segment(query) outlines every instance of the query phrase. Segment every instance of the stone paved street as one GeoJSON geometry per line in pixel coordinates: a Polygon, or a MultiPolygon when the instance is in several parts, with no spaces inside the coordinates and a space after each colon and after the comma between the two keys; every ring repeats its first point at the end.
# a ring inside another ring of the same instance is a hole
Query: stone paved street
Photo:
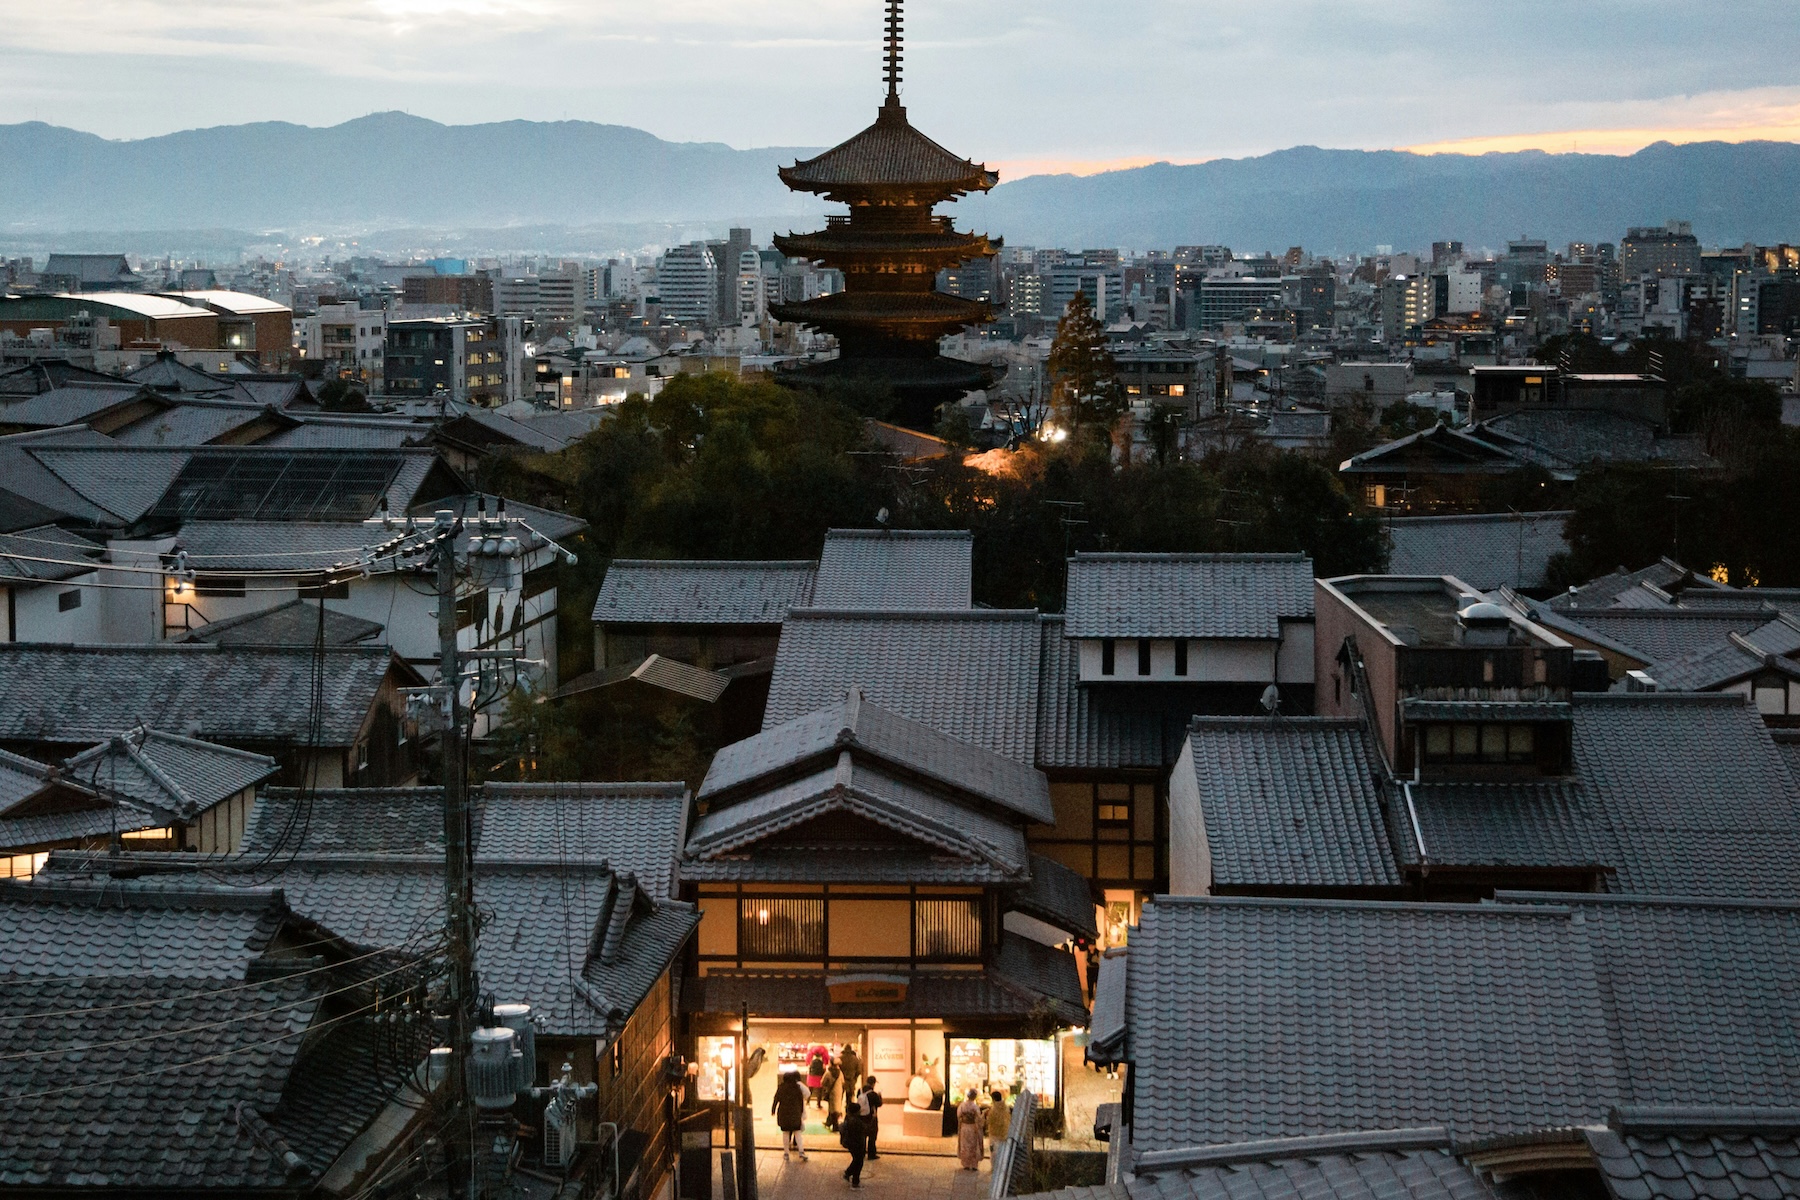
{"type": "Polygon", "coordinates": [[[758,1177],[761,1200],[814,1200],[820,1198],[868,1197],[872,1200],[979,1200],[987,1195],[989,1183],[988,1162],[975,1172],[963,1171],[954,1156],[887,1153],[865,1166],[861,1191],[853,1191],[840,1175],[850,1160],[844,1151],[836,1149],[813,1150],[807,1162],[783,1162],[780,1150],[758,1150],[758,1177]]]}

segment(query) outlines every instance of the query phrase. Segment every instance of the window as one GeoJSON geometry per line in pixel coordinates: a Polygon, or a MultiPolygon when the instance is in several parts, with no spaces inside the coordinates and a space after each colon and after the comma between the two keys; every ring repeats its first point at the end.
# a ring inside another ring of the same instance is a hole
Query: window
{"type": "Polygon", "coordinates": [[[60,612],[68,612],[80,608],[82,603],[82,592],[78,589],[71,589],[61,593],[58,598],[58,608],[60,612]]]}
{"type": "Polygon", "coordinates": [[[1113,638],[1102,639],[1101,646],[1101,673],[1108,676],[1115,674],[1116,666],[1116,643],[1113,638]]]}
{"type": "Polygon", "coordinates": [[[1168,394],[1172,397],[1185,397],[1185,385],[1181,384],[1169,384],[1168,394]]]}
{"type": "Polygon", "coordinates": [[[921,899],[916,902],[914,912],[915,954],[921,958],[980,959],[982,950],[981,910],[980,901],[973,899],[921,899]]]}
{"type": "Polygon", "coordinates": [[[1479,724],[1427,725],[1423,731],[1425,761],[1435,763],[1528,763],[1534,760],[1535,732],[1533,725],[1484,723],[1479,724]]]}
{"type": "Polygon", "coordinates": [[[1141,676],[1151,675],[1151,641],[1147,639],[1139,639],[1137,643],[1137,673],[1141,676]]]}
{"type": "Polygon", "coordinates": [[[1179,676],[1186,676],[1188,672],[1188,665],[1189,645],[1185,639],[1177,639],[1174,644],[1174,675],[1179,676]]]}
{"type": "Polygon", "coordinates": [[[242,597],[246,595],[246,580],[240,577],[226,577],[202,574],[197,576],[194,587],[196,594],[203,596],[242,597]]]}
{"type": "Polygon", "coordinates": [[[1129,833],[1132,819],[1132,787],[1128,784],[1117,784],[1101,783],[1095,787],[1095,821],[1097,830],[1105,830],[1111,827],[1129,833]]]}
{"type": "Polygon", "coordinates": [[[825,912],[823,899],[771,898],[747,898],[740,902],[739,953],[744,959],[822,959],[825,954],[825,912]]]}

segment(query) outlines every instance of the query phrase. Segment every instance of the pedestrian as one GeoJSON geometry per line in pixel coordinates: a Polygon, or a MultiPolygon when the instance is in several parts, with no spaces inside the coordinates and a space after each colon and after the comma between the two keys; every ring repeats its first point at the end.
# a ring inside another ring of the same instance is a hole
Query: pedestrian
{"type": "Polygon", "coordinates": [[[883,1099],[879,1092],[877,1078],[871,1075],[868,1079],[859,1099],[858,1110],[863,1119],[866,1131],[867,1160],[872,1161],[880,1157],[877,1147],[877,1138],[879,1130],[879,1110],[883,1104],[883,1099]]]}
{"type": "Polygon", "coordinates": [[[853,1045],[846,1043],[838,1057],[838,1063],[844,1083],[844,1095],[846,1103],[854,1101],[860,1091],[860,1082],[862,1078],[862,1064],[859,1056],[853,1045]]]}
{"type": "Polygon", "coordinates": [[[956,1108],[958,1146],[956,1151],[964,1171],[976,1171],[984,1156],[982,1118],[982,1112],[974,1091],[965,1092],[962,1102],[956,1108]]]}
{"type": "Polygon", "coordinates": [[[824,1098],[822,1089],[829,1053],[823,1046],[812,1046],[809,1052],[805,1081],[811,1101],[822,1104],[824,1098]]]}
{"type": "Polygon", "coordinates": [[[848,1104],[846,1113],[839,1129],[839,1141],[850,1154],[850,1162],[842,1176],[851,1183],[852,1188],[860,1188],[860,1182],[867,1146],[867,1128],[860,1113],[858,1103],[848,1104]]]}
{"type": "Polygon", "coordinates": [[[1011,1116],[1005,1092],[996,1089],[992,1093],[992,1103],[987,1110],[986,1125],[990,1155],[996,1153],[999,1143],[1007,1137],[1011,1116]]]}
{"type": "Polygon", "coordinates": [[[834,1063],[826,1071],[824,1086],[827,1107],[826,1126],[828,1130],[836,1131],[841,1119],[845,1087],[842,1072],[838,1064],[834,1063]]]}
{"type": "Polygon", "coordinates": [[[784,1163],[789,1160],[790,1152],[796,1153],[802,1162],[807,1161],[802,1135],[805,1119],[806,1093],[796,1072],[786,1071],[782,1075],[775,1093],[771,1110],[782,1133],[784,1163]]]}

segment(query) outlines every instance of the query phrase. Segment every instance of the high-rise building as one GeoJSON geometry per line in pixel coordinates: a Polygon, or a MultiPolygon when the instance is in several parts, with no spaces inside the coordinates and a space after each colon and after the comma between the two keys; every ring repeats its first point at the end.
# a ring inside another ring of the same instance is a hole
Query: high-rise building
{"type": "Polygon", "coordinates": [[[751,229],[732,227],[725,242],[714,244],[714,255],[719,268],[718,297],[715,320],[720,325],[736,324],[740,316],[738,290],[738,266],[744,253],[753,249],[751,229]]]}
{"type": "Polygon", "coordinates": [[[1700,245],[1688,222],[1671,220],[1663,227],[1633,227],[1621,241],[1619,253],[1620,273],[1624,279],[1638,279],[1646,275],[1657,278],[1680,277],[1700,274],[1702,269],[1700,245]]]}
{"type": "Polygon", "coordinates": [[[712,248],[703,240],[668,249],[658,262],[657,278],[662,314],[668,318],[692,324],[705,324],[713,319],[717,304],[719,270],[712,248]]]}
{"type": "Polygon", "coordinates": [[[1384,339],[1390,343],[1399,341],[1439,314],[1433,276],[1421,274],[1391,275],[1381,284],[1381,319],[1384,339]]]}

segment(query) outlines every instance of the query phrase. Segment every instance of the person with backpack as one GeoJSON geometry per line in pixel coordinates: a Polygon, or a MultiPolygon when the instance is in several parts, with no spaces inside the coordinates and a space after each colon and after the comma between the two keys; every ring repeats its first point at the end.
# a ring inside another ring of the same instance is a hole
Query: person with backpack
{"type": "Polygon", "coordinates": [[[877,1147],[877,1137],[879,1130],[879,1110],[883,1103],[883,1099],[879,1092],[877,1078],[871,1075],[868,1079],[859,1099],[858,1109],[866,1126],[866,1157],[870,1162],[880,1157],[877,1147]]]}

